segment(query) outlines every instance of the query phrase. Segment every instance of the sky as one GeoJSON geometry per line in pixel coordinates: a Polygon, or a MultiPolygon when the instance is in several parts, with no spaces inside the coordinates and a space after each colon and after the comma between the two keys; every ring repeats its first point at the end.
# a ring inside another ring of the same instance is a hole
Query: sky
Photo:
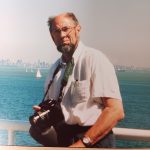
{"type": "Polygon", "coordinates": [[[57,15],[62,12],[74,12],[79,20],[82,28],[81,31],[81,39],[84,44],[102,51],[102,52],[106,54],[113,64],[117,65],[121,65],[141,67],[150,67],[150,0],[84,0],[80,1],[74,0],[0,0],[0,59],[7,59],[14,60],[21,59],[26,62],[34,62],[38,60],[46,61],[52,63],[61,55],[57,51],[48,31],[47,20],[49,16],[57,15]]]}

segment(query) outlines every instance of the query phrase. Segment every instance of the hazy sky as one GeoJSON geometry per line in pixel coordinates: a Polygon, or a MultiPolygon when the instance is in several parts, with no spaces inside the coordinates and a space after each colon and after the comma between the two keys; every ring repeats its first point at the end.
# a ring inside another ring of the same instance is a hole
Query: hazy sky
{"type": "Polygon", "coordinates": [[[91,46],[100,50],[104,52],[110,59],[114,64],[141,66],[146,67],[150,67],[150,0],[79,0],[81,1],[73,0],[0,0],[0,59],[12,59],[10,60],[22,59],[25,61],[31,61],[29,62],[37,61],[38,59],[47,61],[52,62],[60,55],[55,48],[50,36],[47,25],[47,20],[49,16],[68,11],[74,12],[79,19],[82,27],[81,34],[81,39],[86,45],[91,46]]]}

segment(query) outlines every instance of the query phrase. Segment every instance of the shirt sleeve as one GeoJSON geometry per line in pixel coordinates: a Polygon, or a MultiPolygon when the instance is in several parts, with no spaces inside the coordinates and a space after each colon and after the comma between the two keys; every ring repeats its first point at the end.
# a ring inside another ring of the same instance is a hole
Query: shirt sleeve
{"type": "Polygon", "coordinates": [[[94,57],[92,65],[92,97],[108,97],[117,99],[122,100],[119,87],[117,78],[114,67],[112,64],[104,54],[100,53],[101,54],[94,55],[94,57]]]}

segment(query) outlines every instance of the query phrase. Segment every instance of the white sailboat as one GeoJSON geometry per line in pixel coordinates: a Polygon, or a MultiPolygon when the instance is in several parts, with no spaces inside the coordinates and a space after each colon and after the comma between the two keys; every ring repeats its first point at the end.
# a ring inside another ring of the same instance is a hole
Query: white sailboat
{"type": "Polygon", "coordinates": [[[36,74],[36,78],[41,78],[42,76],[42,75],[39,68],[38,67],[36,74]]]}

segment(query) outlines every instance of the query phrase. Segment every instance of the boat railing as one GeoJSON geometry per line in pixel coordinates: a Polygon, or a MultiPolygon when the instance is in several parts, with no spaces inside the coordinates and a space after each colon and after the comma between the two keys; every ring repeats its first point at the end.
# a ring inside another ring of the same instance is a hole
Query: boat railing
{"type": "MultiPolygon", "coordinates": [[[[117,139],[122,140],[130,140],[139,141],[150,142],[150,130],[137,129],[121,128],[113,128],[113,131],[116,136],[117,139]]],[[[28,121],[8,120],[0,120],[0,130],[7,130],[8,134],[8,145],[15,145],[15,131],[23,131],[28,132],[30,127],[30,125],[28,121]]]]}

